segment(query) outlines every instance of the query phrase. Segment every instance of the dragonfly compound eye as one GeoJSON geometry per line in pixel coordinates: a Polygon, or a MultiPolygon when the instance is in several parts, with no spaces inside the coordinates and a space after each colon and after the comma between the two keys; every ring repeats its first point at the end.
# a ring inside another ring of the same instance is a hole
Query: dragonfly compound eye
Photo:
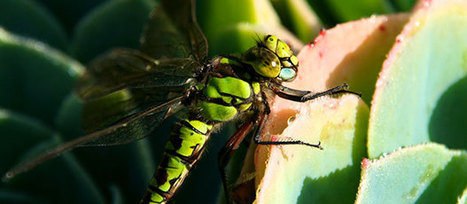
{"type": "Polygon", "coordinates": [[[288,45],[284,42],[278,39],[277,48],[275,51],[279,58],[286,58],[293,56],[293,52],[288,45]]]}
{"type": "Polygon", "coordinates": [[[262,76],[270,78],[275,78],[280,74],[281,68],[281,63],[277,55],[267,48],[255,46],[244,53],[243,58],[244,62],[252,66],[256,73],[262,76]]]}
{"type": "Polygon", "coordinates": [[[289,46],[283,41],[277,38],[276,36],[272,35],[267,35],[262,43],[262,46],[267,48],[274,52],[279,58],[288,58],[292,56],[293,56],[293,52],[289,46]]]}
{"type": "Polygon", "coordinates": [[[296,71],[294,69],[290,68],[282,68],[279,76],[278,76],[280,80],[285,81],[291,81],[295,79],[296,75],[296,71]]]}
{"type": "Polygon", "coordinates": [[[268,35],[268,37],[267,35],[262,43],[263,46],[269,49],[274,52],[276,51],[278,42],[279,40],[276,36],[272,35],[268,35]]]}

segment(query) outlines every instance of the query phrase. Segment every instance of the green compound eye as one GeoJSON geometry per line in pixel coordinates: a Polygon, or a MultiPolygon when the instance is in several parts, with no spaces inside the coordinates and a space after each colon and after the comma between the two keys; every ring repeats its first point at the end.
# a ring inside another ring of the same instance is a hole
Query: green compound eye
{"type": "Polygon", "coordinates": [[[280,61],[274,53],[270,50],[266,48],[262,47],[254,47],[244,53],[243,57],[243,61],[248,64],[250,64],[255,71],[257,73],[262,76],[270,78],[274,78],[278,76],[280,73],[281,69],[281,65],[280,61]]]}
{"type": "Polygon", "coordinates": [[[280,74],[279,73],[279,78],[283,81],[293,81],[291,80],[295,79],[296,75],[296,71],[294,69],[290,68],[282,68],[280,74]]]}
{"type": "Polygon", "coordinates": [[[263,45],[267,48],[274,52],[276,52],[278,41],[279,39],[275,36],[271,35],[267,35],[269,36],[266,36],[263,42],[263,45]]]}
{"type": "Polygon", "coordinates": [[[292,56],[293,56],[293,52],[287,44],[273,35],[267,35],[262,43],[263,46],[269,49],[275,53],[279,58],[288,58],[292,56]]]}
{"type": "Polygon", "coordinates": [[[275,51],[278,56],[278,57],[283,58],[289,57],[293,55],[293,53],[289,46],[284,42],[280,40],[278,40],[277,49],[275,51]]]}

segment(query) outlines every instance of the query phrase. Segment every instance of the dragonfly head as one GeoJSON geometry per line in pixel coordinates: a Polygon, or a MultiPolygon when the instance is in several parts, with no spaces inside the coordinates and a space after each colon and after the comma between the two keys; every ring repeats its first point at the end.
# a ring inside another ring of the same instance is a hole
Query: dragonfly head
{"type": "Polygon", "coordinates": [[[256,73],[264,77],[271,78],[275,78],[281,81],[291,81],[295,79],[298,69],[298,59],[293,53],[293,52],[287,44],[273,35],[268,35],[254,47],[253,47],[243,54],[243,60],[252,66],[256,73]]]}

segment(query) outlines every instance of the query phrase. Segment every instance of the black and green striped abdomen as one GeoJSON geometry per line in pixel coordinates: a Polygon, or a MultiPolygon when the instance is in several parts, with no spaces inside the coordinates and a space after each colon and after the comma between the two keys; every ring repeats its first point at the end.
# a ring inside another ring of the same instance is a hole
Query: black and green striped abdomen
{"type": "Polygon", "coordinates": [[[209,137],[212,126],[198,120],[183,120],[176,124],[166,145],[165,153],[161,162],[154,176],[151,180],[149,186],[141,203],[165,203],[170,199],[184,181],[194,163],[198,160],[205,146],[205,143],[209,137]]]}
{"type": "Polygon", "coordinates": [[[166,147],[164,156],[153,178],[152,178],[146,193],[142,201],[144,203],[164,203],[168,201],[178,189],[183,182],[192,167],[200,158],[213,127],[231,119],[235,118],[238,114],[249,110],[260,91],[259,83],[255,82],[248,82],[238,77],[234,72],[234,67],[241,64],[224,57],[219,57],[214,59],[212,64],[216,74],[209,75],[205,83],[199,85],[195,95],[188,105],[188,118],[177,123],[172,132],[166,147]]]}

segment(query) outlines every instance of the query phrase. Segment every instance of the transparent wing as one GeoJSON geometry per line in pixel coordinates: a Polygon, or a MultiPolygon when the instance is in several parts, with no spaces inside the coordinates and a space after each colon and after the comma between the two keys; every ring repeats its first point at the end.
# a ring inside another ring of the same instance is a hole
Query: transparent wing
{"type": "Polygon", "coordinates": [[[186,58],[192,56],[197,61],[204,62],[207,56],[208,48],[207,41],[196,20],[195,9],[195,4],[193,0],[161,0],[159,5],[151,12],[150,18],[142,38],[142,43],[141,50],[150,56],[157,59],[162,59],[166,57],[173,57],[186,58]]]}
{"type": "MultiPolygon", "coordinates": [[[[81,146],[106,146],[130,143],[143,138],[150,134],[167,116],[167,111],[171,108],[180,104],[170,104],[173,106],[164,106],[167,96],[162,93],[156,93],[152,94],[146,93],[136,93],[142,90],[130,90],[131,97],[112,97],[110,98],[104,97],[96,101],[84,102],[82,124],[84,130],[89,133],[99,132],[102,130],[106,130],[110,127],[121,124],[123,126],[113,129],[113,132],[105,132],[105,135],[101,135],[97,138],[91,141],[81,144],[81,146]],[[143,115],[154,107],[158,107],[158,110],[147,115],[143,115]],[[128,122],[128,118],[132,119],[128,122]]],[[[179,96],[179,98],[184,96],[179,96]]]]}
{"type": "Polygon", "coordinates": [[[76,92],[79,97],[87,101],[98,98],[126,88],[146,88],[169,87],[180,86],[188,83],[190,78],[194,77],[201,70],[202,66],[190,58],[175,58],[159,60],[154,59],[137,50],[129,49],[117,49],[108,54],[101,57],[94,61],[89,65],[86,73],[77,81],[76,92]]]}
{"type": "MultiPolygon", "coordinates": [[[[147,130],[152,129],[149,127],[141,127],[150,124],[147,122],[155,122],[163,120],[167,111],[167,109],[175,104],[180,103],[183,97],[177,97],[156,107],[152,107],[138,113],[122,119],[122,120],[112,125],[100,130],[84,136],[80,137],[61,145],[23,163],[9,171],[8,171],[1,180],[6,181],[21,173],[25,172],[44,162],[60,155],[79,146],[84,146],[96,144],[104,144],[108,145],[117,144],[121,144],[122,139],[126,141],[130,141],[135,139],[132,135],[130,139],[125,139],[126,136],[120,137],[129,132],[147,130]],[[116,136],[118,137],[111,137],[116,136]]],[[[140,135],[144,135],[146,133],[141,132],[140,135]]]]}
{"type": "MultiPolygon", "coordinates": [[[[107,127],[120,121],[124,118],[137,114],[149,108],[158,106],[164,103],[171,97],[176,97],[184,94],[189,87],[196,81],[192,79],[195,71],[199,70],[199,65],[190,58],[178,58],[162,60],[155,60],[136,50],[124,50],[120,49],[98,59],[90,65],[86,74],[78,81],[76,89],[77,94],[84,100],[83,111],[83,129],[89,133],[94,132],[107,127]]],[[[91,144],[93,145],[109,145],[127,143],[142,138],[160,123],[158,115],[156,114],[151,117],[144,117],[140,119],[132,125],[124,128],[101,139],[91,144]]],[[[166,117],[161,113],[161,118],[166,117]]]]}

